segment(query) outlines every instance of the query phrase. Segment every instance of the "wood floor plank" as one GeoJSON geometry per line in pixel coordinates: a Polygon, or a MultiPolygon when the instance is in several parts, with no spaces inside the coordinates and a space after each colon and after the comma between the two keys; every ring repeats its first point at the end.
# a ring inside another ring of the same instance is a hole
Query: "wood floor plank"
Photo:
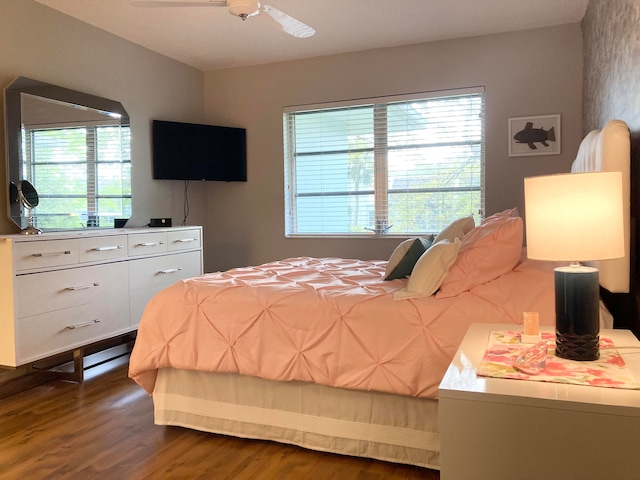
{"type": "Polygon", "coordinates": [[[439,480],[439,472],[421,468],[312,451],[289,445],[210,434],[182,428],[157,426],[153,422],[153,407],[151,398],[127,377],[128,358],[124,357],[88,371],[82,384],[58,380],[0,399],[0,477],[4,480],[36,480],[53,478],[57,480],[96,479],[116,480],[161,479],[270,480],[274,479],[337,480],[397,480],[416,479],[439,480]]]}

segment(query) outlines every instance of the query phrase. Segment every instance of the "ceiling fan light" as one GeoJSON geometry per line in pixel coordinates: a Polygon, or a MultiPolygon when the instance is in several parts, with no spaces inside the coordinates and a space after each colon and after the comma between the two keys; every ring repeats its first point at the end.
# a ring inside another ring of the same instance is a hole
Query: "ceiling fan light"
{"type": "Polygon", "coordinates": [[[261,5],[259,1],[251,0],[228,0],[227,3],[229,12],[234,15],[239,17],[245,19],[251,16],[257,15],[260,11],[261,5]]]}

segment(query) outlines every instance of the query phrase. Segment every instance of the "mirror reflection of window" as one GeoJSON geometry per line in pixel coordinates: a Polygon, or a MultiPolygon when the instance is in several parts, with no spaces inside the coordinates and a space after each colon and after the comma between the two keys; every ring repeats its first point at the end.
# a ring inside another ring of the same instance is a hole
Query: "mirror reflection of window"
{"type": "Polygon", "coordinates": [[[42,201],[38,214],[39,227],[46,228],[112,227],[114,218],[131,213],[131,166],[129,149],[121,147],[129,145],[130,130],[128,126],[110,125],[104,126],[82,126],[35,128],[23,127],[23,141],[25,156],[22,177],[30,180],[39,190],[42,201]]]}

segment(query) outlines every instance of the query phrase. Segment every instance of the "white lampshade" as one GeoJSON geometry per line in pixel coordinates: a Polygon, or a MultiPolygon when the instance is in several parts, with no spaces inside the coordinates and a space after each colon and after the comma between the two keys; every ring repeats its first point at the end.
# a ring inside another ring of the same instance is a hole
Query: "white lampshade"
{"type": "Polygon", "coordinates": [[[623,211],[622,194],[622,172],[596,172],[563,174],[524,178],[527,255],[531,259],[577,262],[618,258],[624,256],[623,211]]]}

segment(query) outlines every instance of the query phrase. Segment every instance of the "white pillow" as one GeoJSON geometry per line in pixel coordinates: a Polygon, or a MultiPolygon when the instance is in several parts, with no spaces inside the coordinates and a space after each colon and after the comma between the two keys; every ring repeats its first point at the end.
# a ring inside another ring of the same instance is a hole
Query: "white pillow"
{"type": "Polygon", "coordinates": [[[456,220],[443,229],[435,238],[434,243],[444,240],[452,240],[455,238],[462,238],[467,233],[475,227],[475,223],[472,215],[456,220]]]}
{"type": "Polygon", "coordinates": [[[444,280],[451,266],[456,260],[461,245],[461,241],[458,237],[451,240],[444,240],[434,244],[421,256],[414,267],[406,288],[399,291],[394,294],[394,299],[399,300],[409,298],[423,297],[433,295],[438,289],[444,280]]]}

